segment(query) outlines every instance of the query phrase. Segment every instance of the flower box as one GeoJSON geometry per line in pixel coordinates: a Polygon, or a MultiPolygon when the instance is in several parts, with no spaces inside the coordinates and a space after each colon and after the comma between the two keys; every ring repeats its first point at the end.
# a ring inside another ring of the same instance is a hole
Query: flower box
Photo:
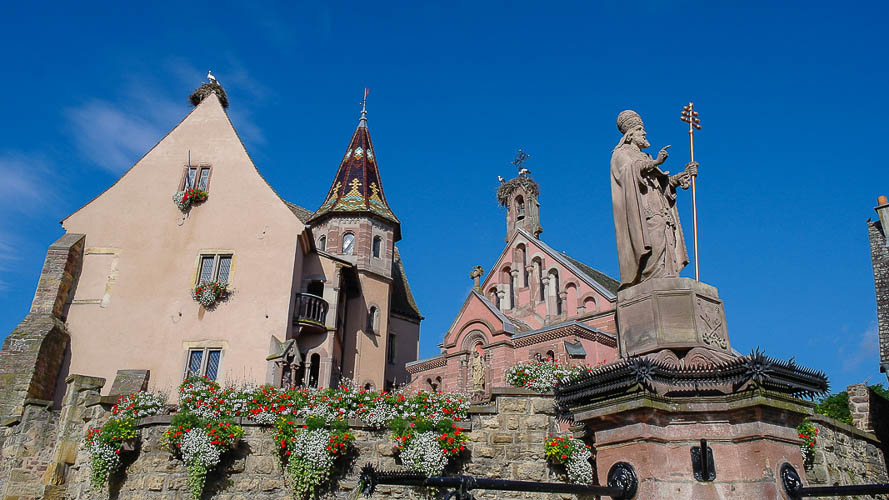
{"type": "Polygon", "coordinates": [[[219,301],[224,300],[227,296],[229,292],[226,287],[226,283],[214,282],[204,282],[191,291],[193,299],[205,307],[211,307],[219,301]]]}
{"type": "Polygon", "coordinates": [[[208,194],[206,191],[194,188],[176,192],[173,196],[173,200],[179,209],[184,212],[194,204],[202,202],[207,200],[208,194]]]}

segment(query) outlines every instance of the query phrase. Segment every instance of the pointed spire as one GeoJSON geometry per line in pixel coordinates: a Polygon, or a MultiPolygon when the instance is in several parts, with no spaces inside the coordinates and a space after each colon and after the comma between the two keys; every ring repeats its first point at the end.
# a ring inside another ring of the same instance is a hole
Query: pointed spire
{"type": "Polygon", "coordinates": [[[310,224],[326,216],[337,214],[357,214],[364,213],[375,216],[395,225],[396,240],[400,239],[400,222],[389,207],[384,194],[380,174],[367,125],[366,106],[367,88],[364,95],[360,120],[337,171],[325,201],[309,219],[310,224]]]}

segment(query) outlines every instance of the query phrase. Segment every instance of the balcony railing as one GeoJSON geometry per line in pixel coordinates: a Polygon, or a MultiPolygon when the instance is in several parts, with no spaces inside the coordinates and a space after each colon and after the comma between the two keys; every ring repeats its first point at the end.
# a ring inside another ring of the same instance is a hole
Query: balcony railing
{"type": "Polygon", "coordinates": [[[302,325],[321,329],[325,328],[325,323],[329,305],[323,298],[312,294],[304,293],[298,293],[296,296],[296,309],[293,321],[295,325],[302,325]]]}

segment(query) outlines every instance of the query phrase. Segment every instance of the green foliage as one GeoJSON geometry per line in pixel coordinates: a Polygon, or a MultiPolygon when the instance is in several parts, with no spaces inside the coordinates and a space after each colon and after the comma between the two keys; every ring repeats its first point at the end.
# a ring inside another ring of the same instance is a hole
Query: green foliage
{"type": "Polygon", "coordinates": [[[889,400],[889,391],[881,384],[869,385],[869,388],[877,394],[885,399],[889,400]]]}
{"type": "Polygon", "coordinates": [[[845,391],[823,397],[815,408],[815,412],[821,415],[827,416],[848,424],[852,423],[851,413],[849,409],[849,394],[845,391]]]}

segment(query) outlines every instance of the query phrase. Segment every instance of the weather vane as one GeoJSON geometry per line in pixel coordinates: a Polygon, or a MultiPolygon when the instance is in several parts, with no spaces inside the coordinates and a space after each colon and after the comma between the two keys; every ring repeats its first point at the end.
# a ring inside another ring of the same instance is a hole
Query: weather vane
{"type": "MultiPolygon", "coordinates": [[[[691,101],[688,105],[684,106],[681,116],[681,120],[689,124],[690,152],[690,162],[694,164],[694,129],[701,130],[700,120],[698,117],[699,113],[693,109],[694,104],[691,101]]],[[[696,202],[696,173],[691,180],[693,212],[693,227],[694,249],[695,275],[695,279],[699,281],[698,244],[697,217],[696,202]]]]}
{"type": "Polygon", "coordinates": [[[526,175],[530,173],[528,169],[524,167],[524,162],[532,156],[526,153],[520,148],[517,153],[511,164],[516,167],[519,171],[519,175],[526,175]]]}

